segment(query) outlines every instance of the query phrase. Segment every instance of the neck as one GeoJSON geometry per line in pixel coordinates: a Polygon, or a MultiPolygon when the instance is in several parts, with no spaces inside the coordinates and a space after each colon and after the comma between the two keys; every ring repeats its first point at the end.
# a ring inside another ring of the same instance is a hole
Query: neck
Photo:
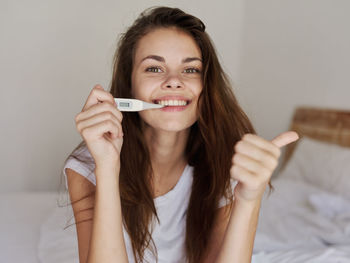
{"type": "Polygon", "coordinates": [[[185,166],[187,162],[185,154],[185,149],[190,129],[185,130],[177,132],[171,132],[167,131],[155,130],[150,128],[145,130],[145,136],[147,144],[149,147],[151,161],[153,172],[153,176],[157,178],[161,178],[165,175],[173,174],[175,172],[182,171],[185,166]]]}

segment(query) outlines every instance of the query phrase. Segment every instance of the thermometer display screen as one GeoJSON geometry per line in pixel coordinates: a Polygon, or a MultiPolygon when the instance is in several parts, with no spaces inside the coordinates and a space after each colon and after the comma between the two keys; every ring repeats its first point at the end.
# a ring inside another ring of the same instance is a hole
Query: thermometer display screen
{"type": "Polygon", "coordinates": [[[126,102],[120,102],[119,105],[121,107],[130,107],[130,103],[126,102]]]}

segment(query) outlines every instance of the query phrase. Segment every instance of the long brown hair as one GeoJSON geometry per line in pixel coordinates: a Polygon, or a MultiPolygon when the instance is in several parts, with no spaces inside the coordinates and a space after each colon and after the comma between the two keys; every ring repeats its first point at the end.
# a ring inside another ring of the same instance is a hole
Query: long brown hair
{"type": "MultiPolygon", "coordinates": [[[[232,201],[232,191],[230,181],[230,174],[231,160],[234,153],[234,146],[245,133],[255,133],[253,126],[239,105],[234,95],[229,81],[220,64],[214,47],[209,36],[205,31],[205,25],[201,20],[176,8],[158,7],[145,10],[120,38],[114,59],[113,76],[111,84],[110,93],[115,97],[131,98],[131,74],[134,62],[134,55],[138,41],[149,32],[158,28],[165,28],[174,27],[191,35],[202,52],[203,68],[202,78],[203,82],[203,89],[199,99],[198,108],[199,118],[191,128],[186,148],[186,155],[189,165],[194,167],[192,191],[187,212],[186,227],[186,252],[189,263],[199,262],[201,258],[205,253],[215,217],[219,201],[224,196],[232,201]]],[[[121,155],[120,181],[122,212],[124,225],[130,237],[135,258],[137,262],[143,261],[144,249],[149,248],[156,253],[149,226],[153,218],[158,218],[152,195],[151,181],[152,177],[152,170],[150,156],[142,130],[142,121],[139,115],[135,113],[124,113],[122,124],[124,139],[121,155]]],[[[69,156],[74,156],[74,152],[79,148],[85,146],[84,140],[69,156]]]]}

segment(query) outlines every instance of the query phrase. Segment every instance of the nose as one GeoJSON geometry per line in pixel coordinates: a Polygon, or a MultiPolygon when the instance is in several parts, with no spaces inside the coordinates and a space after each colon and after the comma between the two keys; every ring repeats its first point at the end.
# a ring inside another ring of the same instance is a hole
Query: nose
{"type": "Polygon", "coordinates": [[[171,75],[164,81],[163,86],[163,87],[167,89],[172,88],[176,89],[183,88],[184,85],[183,84],[179,76],[175,75],[171,75]]]}

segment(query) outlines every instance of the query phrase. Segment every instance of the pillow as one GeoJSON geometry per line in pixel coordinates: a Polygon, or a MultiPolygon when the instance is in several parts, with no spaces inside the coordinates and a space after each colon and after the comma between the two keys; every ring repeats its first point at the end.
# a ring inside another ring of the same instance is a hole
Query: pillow
{"type": "Polygon", "coordinates": [[[303,137],[298,143],[291,158],[282,172],[280,176],[287,177],[296,180],[302,180],[326,191],[341,195],[350,199],[350,148],[344,147],[334,144],[315,140],[308,137],[303,137]]]}

